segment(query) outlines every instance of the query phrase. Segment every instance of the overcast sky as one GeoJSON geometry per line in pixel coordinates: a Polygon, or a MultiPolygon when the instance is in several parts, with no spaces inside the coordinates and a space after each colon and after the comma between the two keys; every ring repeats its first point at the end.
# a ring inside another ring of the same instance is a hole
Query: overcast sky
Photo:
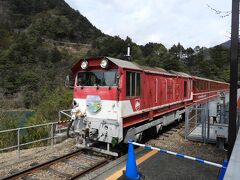
{"type": "Polygon", "coordinates": [[[231,1],[227,0],[65,0],[72,8],[78,10],[83,15],[95,26],[103,32],[112,36],[117,35],[124,39],[128,36],[135,42],[142,45],[151,42],[158,42],[163,44],[169,48],[174,44],[180,43],[185,47],[194,47],[197,45],[208,47],[216,45],[229,40],[231,23],[231,15],[224,18],[220,17],[226,13],[219,15],[217,14],[206,5],[209,5],[213,8],[223,11],[231,11],[231,1]]]}

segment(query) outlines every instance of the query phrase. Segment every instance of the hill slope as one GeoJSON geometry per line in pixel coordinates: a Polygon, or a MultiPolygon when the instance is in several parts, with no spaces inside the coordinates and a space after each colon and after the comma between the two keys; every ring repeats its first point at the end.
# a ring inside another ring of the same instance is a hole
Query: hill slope
{"type": "Polygon", "coordinates": [[[221,44],[219,45],[222,45],[224,47],[229,49],[231,46],[231,40],[225,42],[221,44]]]}
{"type": "Polygon", "coordinates": [[[103,35],[100,30],[99,30],[90,23],[86,17],[82,16],[79,12],[74,10],[63,0],[25,0],[1,0],[1,4],[3,5],[3,11],[0,11],[3,15],[1,21],[1,27],[3,26],[7,27],[12,31],[19,32],[23,31],[32,32],[43,37],[47,38],[66,40],[78,42],[86,43],[95,38],[103,35]]]}
{"type": "Polygon", "coordinates": [[[51,89],[55,89],[63,84],[64,76],[68,73],[73,63],[76,56],[84,56],[91,46],[81,46],[82,43],[91,44],[94,39],[105,36],[102,32],[95,27],[83,16],[79,12],[74,10],[63,0],[11,0],[0,0],[0,88],[0,95],[3,97],[1,107],[3,108],[8,106],[17,108],[22,107],[31,108],[38,104],[41,97],[46,96],[51,89]],[[61,44],[53,43],[52,40],[66,42],[61,44]],[[79,44],[71,46],[68,42],[74,42],[79,44]],[[5,103],[10,101],[11,104],[5,103]]]}

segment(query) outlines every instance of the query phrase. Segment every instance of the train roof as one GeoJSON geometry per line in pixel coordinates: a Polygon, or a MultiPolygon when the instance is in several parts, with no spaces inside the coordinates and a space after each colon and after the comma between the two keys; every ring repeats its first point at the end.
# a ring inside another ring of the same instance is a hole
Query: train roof
{"type": "Polygon", "coordinates": [[[104,57],[106,58],[115,64],[120,67],[125,68],[136,70],[142,70],[137,64],[130,61],[123,60],[115,58],[109,57],[104,57]]]}
{"type": "Polygon", "coordinates": [[[191,78],[191,76],[187,74],[182,72],[170,71],[166,71],[165,69],[158,67],[152,67],[140,65],[134,62],[132,62],[115,58],[107,57],[105,57],[118,66],[124,68],[130,69],[143,71],[147,73],[161,74],[171,76],[179,76],[187,78],[191,78]]]}
{"type": "Polygon", "coordinates": [[[180,76],[188,78],[192,78],[192,76],[188,74],[183,72],[179,72],[171,70],[169,72],[173,74],[177,74],[175,75],[180,76]]]}
{"type": "Polygon", "coordinates": [[[219,83],[225,84],[229,84],[230,83],[219,81],[209,79],[196,76],[192,76],[193,79],[196,79],[208,81],[219,83]]]}
{"type": "MultiPolygon", "coordinates": [[[[147,73],[160,74],[170,76],[179,76],[189,78],[191,78],[191,76],[185,73],[173,71],[166,71],[165,69],[157,67],[152,67],[140,65],[134,62],[123,60],[115,58],[109,57],[99,57],[95,58],[88,58],[83,60],[99,59],[97,58],[101,59],[105,58],[107,59],[118,66],[119,67],[127,69],[130,69],[139,71],[143,71],[147,73]]],[[[80,63],[83,59],[82,59],[72,67],[72,70],[76,70],[80,63]]]]}
{"type": "MultiPolygon", "coordinates": [[[[107,59],[118,66],[122,68],[134,70],[141,71],[148,73],[159,74],[170,76],[178,76],[187,78],[191,78],[196,79],[209,81],[219,83],[229,84],[227,83],[213,80],[196,76],[192,76],[186,73],[174,71],[173,70],[167,71],[165,69],[157,67],[152,67],[140,65],[134,62],[118,59],[117,58],[107,57],[101,56],[103,57],[88,58],[83,60],[100,59],[106,58],[107,59]]],[[[79,65],[83,59],[82,59],[74,65],[72,69],[73,70],[77,69],[79,65]]]]}

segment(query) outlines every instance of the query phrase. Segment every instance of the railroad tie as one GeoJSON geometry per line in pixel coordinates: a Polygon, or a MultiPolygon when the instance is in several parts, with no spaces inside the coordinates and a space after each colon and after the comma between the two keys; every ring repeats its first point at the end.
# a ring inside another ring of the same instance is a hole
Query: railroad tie
{"type": "Polygon", "coordinates": [[[43,169],[51,173],[52,174],[59,176],[68,178],[68,179],[72,177],[72,175],[65,173],[61,172],[50,167],[47,167],[43,168],[43,169]]]}

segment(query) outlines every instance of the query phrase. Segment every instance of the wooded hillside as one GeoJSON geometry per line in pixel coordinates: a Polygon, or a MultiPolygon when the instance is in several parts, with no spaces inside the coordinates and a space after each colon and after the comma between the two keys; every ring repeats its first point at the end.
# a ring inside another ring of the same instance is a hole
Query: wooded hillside
{"type": "MultiPolygon", "coordinates": [[[[63,97],[58,93],[54,93],[54,91],[59,92],[59,88],[63,88],[65,76],[70,73],[71,66],[80,58],[92,56],[109,56],[119,58],[123,58],[126,53],[127,45],[130,43],[132,47],[132,60],[138,63],[150,66],[157,66],[169,70],[183,71],[192,75],[196,75],[222,81],[229,81],[229,49],[222,46],[217,46],[210,48],[200,47],[198,46],[194,48],[189,47],[185,48],[179,43],[168,49],[161,43],[152,43],[150,42],[145,45],[138,45],[132,41],[129,37],[124,40],[117,36],[112,37],[103,33],[91,24],[88,19],[72,8],[63,0],[0,0],[0,95],[1,99],[0,103],[0,107],[5,109],[18,108],[26,108],[37,109],[43,103],[51,99],[50,96],[58,94],[57,99],[63,97]]],[[[67,105],[71,107],[71,103],[67,105]]]]}

